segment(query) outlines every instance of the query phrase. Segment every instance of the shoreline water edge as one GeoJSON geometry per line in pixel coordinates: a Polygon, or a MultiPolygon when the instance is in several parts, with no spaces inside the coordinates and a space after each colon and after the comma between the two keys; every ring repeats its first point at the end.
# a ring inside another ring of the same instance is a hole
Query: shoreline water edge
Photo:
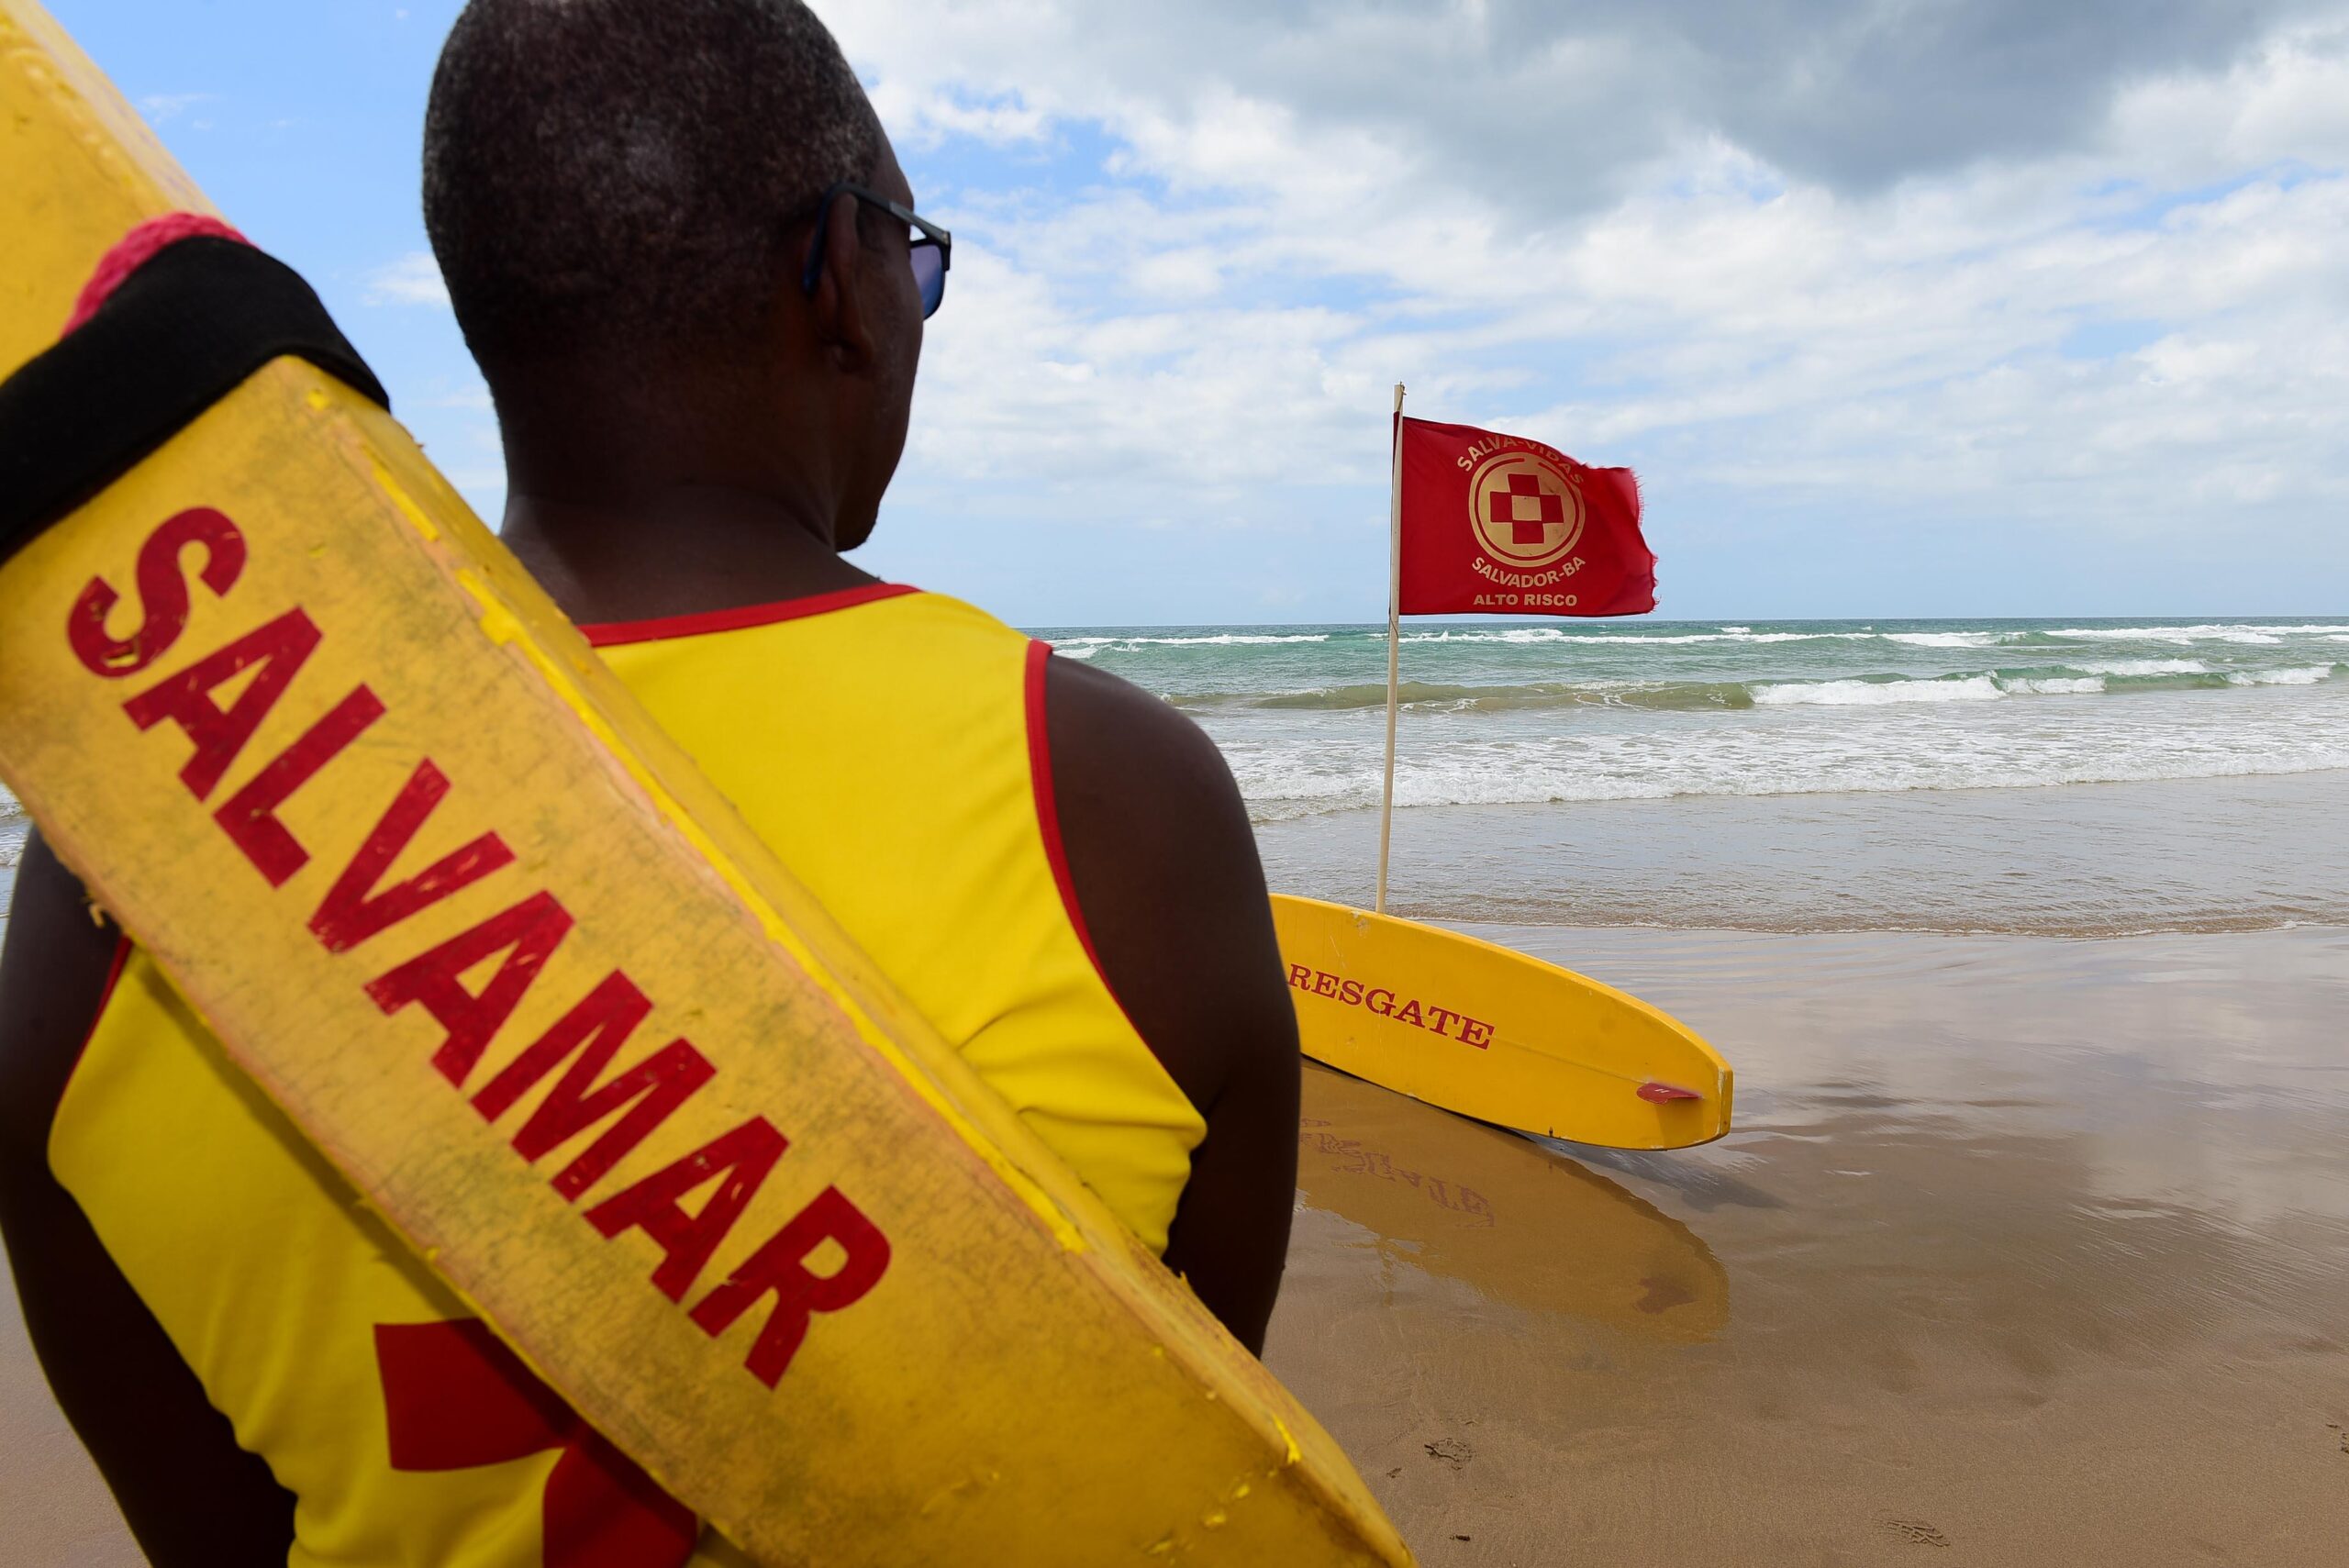
{"type": "MultiPolygon", "coordinates": [[[[1599,800],[1986,788],[2295,773],[2349,766],[2349,616],[2243,619],[1992,620],[1679,623],[1645,621],[1406,626],[1399,645],[1408,739],[1397,758],[1398,806],[1574,803],[1599,800]]],[[[1376,805],[1386,641],[1383,627],[1052,628],[1055,647],[1159,694],[1199,720],[1224,745],[1259,822],[1376,805]]]]}
{"type": "MultiPolygon", "coordinates": [[[[1397,804],[1403,808],[1954,791],[2299,774],[2349,768],[2349,614],[2307,617],[1730,622],[1413,623],[1401,633],[1405,734],[1397,762],[1397,804]]],[[[1377,805],[1386,632],[1370,625],[1037,628],[1061,653],[1114,672],[1195,717],[1223,747],[1259,826],[1377,805]]],[[[0,865],[13,864],[24,821],[0,793],[0,865]]]]}

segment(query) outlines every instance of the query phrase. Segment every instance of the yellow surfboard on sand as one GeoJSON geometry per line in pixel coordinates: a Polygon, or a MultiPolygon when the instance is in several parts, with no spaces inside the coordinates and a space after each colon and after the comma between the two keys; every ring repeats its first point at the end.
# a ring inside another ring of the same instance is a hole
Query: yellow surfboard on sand
{"type": "MultiPolygon", "coordinates": [[[[912,1011],[645,714],[361,384],[251,337],[227,376],[103,464],[0,488],[0,771],[60,855],[217,1032],[232,1058],[459,1295],[597,1429],[763,1564],[1405,1564],[1409,1556],[1334,1443],[912,1011]],[[562,1024],[623,978],[653,1005],[647,1041],[676,1038],[677,1089],[624,1115],[551,1069],[583,1040],[562,1024]],[[654,1204],[752,1146],[765,1160],[681,1230],[654,1204]]],[[[121,401],[153,404],[173,347],[239,316],[243,279],[278,276],[226,239],[185,239],[136,273],[92,322],[52,350],[84,279],[128,229],[203,201],[97,72],[32,0],[0,0],[0,373],[10,377],[0,456],[19,476],[83,459],[121,401]],[[185,294],[203,268],[227,293],[185,294]]]]}
{"type": "Polygon", "coordinates": [[[1307,1055],[1361,1078],[1462,1115],[1530,1132],[1601,1146],[1642,1150],[1675,1149],[1707,1142],[1729,1130],[1733,1071],[1709,1044],[1662,1011],[1601,983],[1471,936],[1319,900],[1275,894],[1273,913],[1307,1055]]]}

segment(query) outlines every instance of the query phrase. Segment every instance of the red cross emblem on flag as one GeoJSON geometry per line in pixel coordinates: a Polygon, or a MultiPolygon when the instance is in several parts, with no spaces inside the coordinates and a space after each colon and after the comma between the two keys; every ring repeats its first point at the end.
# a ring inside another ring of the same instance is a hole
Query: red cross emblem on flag
{"type": "Polygon", "coordinates": [[[1538,479],[1531,473],[1518,472],[1508,474],[1507,488],[1490,494],[1488,520],[1497,527],[1506,524],[1511,526],[1514,544],[1537,548],[1545,543],[1547,528],[1563,527],[1565,521],[1563,498],[1543,490],[1538,479]]]}
{"type": "Polygon", "coordinates": [[[375,1346],[385,1401],[391,1466],[397,1471],[426,1472],[474,1469],[558,1449],[563,1451],[548,1477],[542,1506],[544,1568],[679,1568],[691,1555],[699,1529],[693,1513],[662,1492],[645,1473],[588,1426],[478,1319],[376,1325],[375,1346]]]}

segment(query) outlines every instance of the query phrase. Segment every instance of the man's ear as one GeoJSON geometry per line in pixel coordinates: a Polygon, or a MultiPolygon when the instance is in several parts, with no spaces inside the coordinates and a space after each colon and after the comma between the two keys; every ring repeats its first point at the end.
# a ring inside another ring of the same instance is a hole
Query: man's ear
{"type": "Polygon", "coordinates": [[[817,288],[808,304],[817,340],[837,369],[852,373],[867,368],[876,359],[870,305],[861,286],[860,265],[863,260],[858,198],[844,192],[835,195],[824,233],[824,251],[817,288]]]}

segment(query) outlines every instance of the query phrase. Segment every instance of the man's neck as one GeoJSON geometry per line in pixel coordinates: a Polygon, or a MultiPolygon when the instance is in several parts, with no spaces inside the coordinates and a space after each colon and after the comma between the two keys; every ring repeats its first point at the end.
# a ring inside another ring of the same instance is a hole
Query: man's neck
{"type": "Polygon", "coordinates": [[[640,505],[608,507],[518,493],[508,500],[501,532],[503,539],[573,621],[583,624],[657,618],[785,600],[871,584],[875,579],[844,561],[830,543],[830,521],[772,497],[728,489],[700,487],[665,492],[640,505]]]}

